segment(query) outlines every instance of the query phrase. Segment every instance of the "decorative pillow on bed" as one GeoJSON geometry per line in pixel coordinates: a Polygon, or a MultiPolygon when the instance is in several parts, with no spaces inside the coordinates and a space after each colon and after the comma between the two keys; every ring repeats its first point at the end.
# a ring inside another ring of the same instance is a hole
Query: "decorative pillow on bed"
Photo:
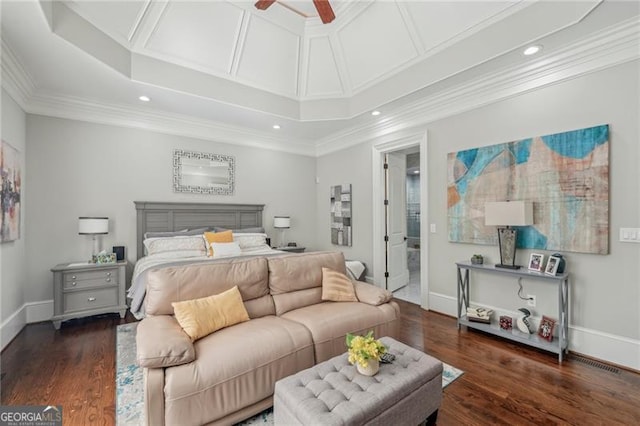
{"type": "Polygon", "coordinates": [[[229,243],[234,241],[233,234],[231,230],[227,231],[217,233],[213,232],[206,232],[202,235],[208,248],[208,256],[211,257],[214,255],[213,250],[211,247],[211,243],[229,243]]]}
{"type": "Polygon", "coordinates": [[[259,247],[266,245],[266,241],[267,235],[263,233],[233,233],[233,241],[237,242],[242,250],[247,249],[259,247]]]}
{"type": "Polygon", "coordinates": [[[237,286],[236,286],[224,292],[216,295],[203,298],[172,303],[176,319],[187,335],[194,341],[206,336],[220,329],[249,320],[249,316],[243,303],[241,295],[237,286]]]}
{"type": "Polygon", "coordinates": [[[213,252],[213,258],[218,258],[236,256],[240,256],[242,253],[240,246],[237,242],[223,243],[218,243],[214,242],[210,244],[213,252]]]}
{"type": "MultiPolygon", "coordinates": [[[[265,229],[262,227],[250,227],[252,228],[232,229],[233,234],[244,233],[265,233],[265,229]]],[[[217,232],[221,232],[229,230],[228,228],[214,227],[214,231],[217,232]]]]}
{"type": "Polygon", "coordinates": [[[351,301],[356,302],[358,301],[352,281],[344,274],[329,268],[323,267],[322,270],[322,300],[340,302],[351,301]]]}
{"type": "Polygon", "coordinates": [[[146,232],[144,235],[144,239],[155,238],[164,238],[180,236],[187,236],[200,235],[205,232],[210,230],[206,227],[202,227],[204,228],[188,229],[177,231],[150,232],[146,232]]]}
{"type": "Polygon", "coordinates": [[[205,249],[206,249],[201,236],[181,236],[179,237],[155,238],[149,238],[144,240],[144,245],[148,255],[166,254],[167,256],[186,257],[184,253],[190,253],[194,256],[204,256],[206,253],[205,249]]]}

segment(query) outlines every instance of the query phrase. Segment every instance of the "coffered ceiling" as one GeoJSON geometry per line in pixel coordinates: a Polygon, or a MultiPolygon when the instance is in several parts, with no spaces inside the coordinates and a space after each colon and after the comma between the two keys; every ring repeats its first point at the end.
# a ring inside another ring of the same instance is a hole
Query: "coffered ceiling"
{"type": "Polygon", "coordinates": [[[547,56],[622,23],[627,27],[637,25],[638,7],[635,2],[569,1],[453,1],[331,0],[336,20],[322,25],[311,0],[282,0],[263,11],[256,9],[251,1],[204,1],[143,0],[137,1],[108,1],[2,2],[3,57],[9,58],[3,72],[16,78],[29,112],[51,111],[57,101],[61,117],[64,111],[81,110],[94,121],[131,120],[162,121],[168,113],[184,128],[210,128],[213,139],[224,140],[239,131],[246,143],[267,144],[276,149],[310,152],[321,140],[373,123],[369,111],[377,109],[390,113],[434,95],[504,70],[524,69],[542,58],[525,58],[520,51],[529,44],[541,43],[547,56]],[[153,100],[144,106],[137,99],[143,93],[153,100]],[[270,127],[277,122],[281,127],[277,134],[270,127]]]}

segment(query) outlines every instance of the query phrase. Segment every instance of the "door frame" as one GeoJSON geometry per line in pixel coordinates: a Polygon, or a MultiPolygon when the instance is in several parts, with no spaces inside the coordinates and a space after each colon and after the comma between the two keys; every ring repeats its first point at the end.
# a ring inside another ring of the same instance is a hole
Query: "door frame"
{"type": "Polygon", "coordinates": [[[420,274],[421,288],[421,308],[429,310],[428,258],[428,214],[427,153],[427,131],[376,143],[372,147],[373,204],[372,208],[373,218],[373,281],[375,285],[384,288],[384,234],[385,230],[384,207],[384,174],[383,167],[385,154],[391,152],[408,148],[417,145],[420,149],[420,206],[421,210],[420,225],[421,229],[420,238],[421,249],[420,254],[421,270],[420,274]]]}

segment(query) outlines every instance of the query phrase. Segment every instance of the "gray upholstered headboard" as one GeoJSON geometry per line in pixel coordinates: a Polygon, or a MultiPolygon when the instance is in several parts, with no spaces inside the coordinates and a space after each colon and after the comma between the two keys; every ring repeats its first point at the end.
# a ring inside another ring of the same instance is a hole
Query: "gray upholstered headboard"
{"type": "Polygon", "coordinates": [[[143,257],[144,251],[143,241],[145,232],[170,231],[177,231],[190,228],[209,227],[221,227],[231,229],[237,229],[263,226],[262,217],[264,204],[225,204],[203,203],[155,202],[134,201],[137,212],[137,258],[143,257]]]}

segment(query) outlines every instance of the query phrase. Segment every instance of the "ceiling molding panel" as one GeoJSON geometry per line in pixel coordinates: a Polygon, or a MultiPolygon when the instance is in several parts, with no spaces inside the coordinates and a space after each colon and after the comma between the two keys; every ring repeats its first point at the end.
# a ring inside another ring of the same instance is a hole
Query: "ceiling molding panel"
{"type": "Polygon", "coordinates": [[[93,23],[97,28],[124,46],[129,47],[132,38],[142,18],[150,4],[152,0],[109,1],[74,1],[65,2],[69,7],[81,16],[88,21],[93,23]]]}
{"type": "Polygon", "coordinates": [[[405,25],[404,20],[395,2],[377,2],[372,4],[358,16],[338,30],[338,34],[354,92],[372,84],[377,80],[417,58],[418,54],[410,34],[405,25]]]}
{"type": "Polygon", "coordinates": [[[1,58],[0,62],[2,74],[0,79],[3,87],[20,106],[25,111],[28,102],[36,90],[36,86],[32,77],[15,55],[10,47],[6,44],[3,38],[0,45],[1,51],[1,58]]]}
{"type": "Polygon", "coordinates": [[[141,18],[131,38],[131,46],[132,51],[139,52],[143,51],[144,47],[148,42],[153,33],[157,27],[160,20],[164,14],[164,12],[169,3],[169,0],[154,0],[156,1],[151,1],[141,18]]]}
{"type": "Polygon", "coordinates": [[[258,88],[286,96],[296,97],[298,84],[298,69],[300,54],[300,36],[278,25],[254,15],[250,18],[242,52],[238,66],[237,77],[258,88]]]}
{"type": "Polygon", "coordinates": [[[163,14],[145,46],[145,50],[154,56],[160,55],[163,59],[185,66],[191,66],[205,72],[209,72],[215,75],[230,75],[244,13],[242,9],[225,2],[171,2],[165,9],[163,14]]]}
{"type": "Polygon", "coordinates": [[[343,96],[344,92],[331,44],[328,37],[313,37],[306,40],[307,45],[305,63],[307,68],[302,72],[305,77],[303,96],[308,98],[317,97],[343,96]]]}

